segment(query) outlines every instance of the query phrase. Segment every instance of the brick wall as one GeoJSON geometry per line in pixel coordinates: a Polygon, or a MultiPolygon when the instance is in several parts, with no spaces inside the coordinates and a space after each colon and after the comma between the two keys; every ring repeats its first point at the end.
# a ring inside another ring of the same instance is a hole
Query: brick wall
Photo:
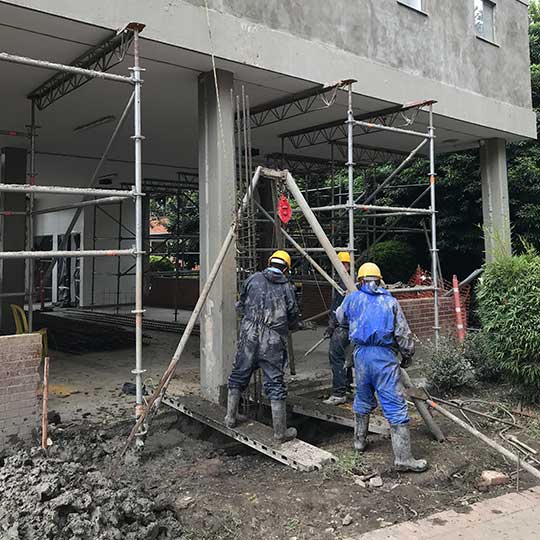
{"type": "MultiPolygon", "coordinates": [[[[434,333],[434,303],[432,297],[425,297],[409,298],[412,293],[402,294],[397,293],[396,297],[401,305],[412,331],[421,339],[432,338],[434,333]]],[[[324,284],[319,286],[311,284],[304,284],[302,297],[303,313],[306,318],[325,311],[331,305],[331,287],[324,284]]],[[[456,335],[455,315],[452,297],[444,298],[440,296],[439,305],[439,315],[441,334],[446,335],[456,335]]],[[[464,305],[462,305],[465,327],[467,323],[467,313],[464,305]]],[[[321,319],[321,324],[326,324],[327,319],[321,319]]]]}
{"type": "Polygon", "coordinates": [[[0,450],[8,446],[16,439],[28,440],[39,423],[38,394],[39,375],[38,371],[41,355],[41,336],[37,334],[0,336],[0,450]]]}

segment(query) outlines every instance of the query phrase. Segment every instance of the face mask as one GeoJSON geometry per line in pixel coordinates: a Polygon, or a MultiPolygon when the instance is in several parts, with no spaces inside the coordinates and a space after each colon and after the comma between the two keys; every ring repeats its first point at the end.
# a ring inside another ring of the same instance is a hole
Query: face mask
{"type": "Polygon", "coordinates": [[[368,290],[372,292],[376,292],[378,290],[379,286],[377,282],[375,281],[369,281],[364,283],[368,290]]]}

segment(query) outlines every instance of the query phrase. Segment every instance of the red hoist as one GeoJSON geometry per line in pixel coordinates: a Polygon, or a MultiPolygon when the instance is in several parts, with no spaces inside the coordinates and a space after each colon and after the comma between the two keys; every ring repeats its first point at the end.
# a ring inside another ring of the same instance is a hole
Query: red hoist
{"type": "Polygon", "coordinates": [[[283,193],[278,200],[278,214],[281,221],[285,224],[289,222],[292,216],[292,209],[290,204],[286,196],[283,193]]]}

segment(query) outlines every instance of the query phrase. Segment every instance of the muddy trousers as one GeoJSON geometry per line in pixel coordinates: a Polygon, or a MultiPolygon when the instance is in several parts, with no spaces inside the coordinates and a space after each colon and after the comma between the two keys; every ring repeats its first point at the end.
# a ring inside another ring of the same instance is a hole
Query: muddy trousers
{"type": "Polygon", "coordinates": [[[353,381],[352,368],[345,368],[347,349],[350,344],[348,332],[350,329],[338,326],[334,331],[330,339],[329,348],[329,358],[332,371],[332,395],[340,397],[344,397],[349,390],[353,381]]]}
{"type": "Polygon", "coordinates": [[[407,403],[403,391],[403,387],[400,381],[400,365],[395,353],[389,347],[369,346],[357,346],[355,349],[354,358],[356,381],[356,392],[353,409],[356,414],[368,415],[377,405],[375,398],[376,393],[385,417],[391,425],[405,424],[409,422],[407,403]]]}
{"type": "Polygon", "coordinates": [[[254,370],[261,368],[263,375],[263,386],[265,393],[269,400],[285,400],[287,395],[284,379],[284,372],[287,361],[286,338],[277,342],[275,335],[268,335],[267,329],[252,326],[241,331],[235,360],[228,384],[229,389],[237,388],[243,393],[247,388],[254,370]]]}

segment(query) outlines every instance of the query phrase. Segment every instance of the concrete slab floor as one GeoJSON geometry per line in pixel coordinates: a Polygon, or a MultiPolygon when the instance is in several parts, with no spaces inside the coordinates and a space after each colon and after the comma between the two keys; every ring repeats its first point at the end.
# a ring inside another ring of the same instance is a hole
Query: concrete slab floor
{"type": "MultiPolygon", "coordinates": [[[[64,421],[77,421],[85,418],[89,420],[112,421],[116,419],[128,419],[134,412],[134,396],[123,394],[121,389],[124,382],[135,382],[131,371],[134,366],[134,348],[116,351],[96,352],[80,355],[74,355],[52,350],[50,354],[50,379],[51,391],[49,401],[49,409],[58,411],[64,421]]],[[[325,378],[330,381],[330,371],[328,363],[328,347],[327,342],[306,359],[303,354],[323,335],[324,327],[316,330],[294,333],[293,342],[296,356],[297,376],[291,379],[325,378]]],[[[146,331],[143,333],[151,338],[143,350],[143,363],[147,371],[146,376],[156,383],[170,361],[181,336],[171,333],[146,331]]],[[[182,394],[197,394],[199,390],[199,337],[192,337],[189,341],[170,386],[171,393],[182,394]]]]}

